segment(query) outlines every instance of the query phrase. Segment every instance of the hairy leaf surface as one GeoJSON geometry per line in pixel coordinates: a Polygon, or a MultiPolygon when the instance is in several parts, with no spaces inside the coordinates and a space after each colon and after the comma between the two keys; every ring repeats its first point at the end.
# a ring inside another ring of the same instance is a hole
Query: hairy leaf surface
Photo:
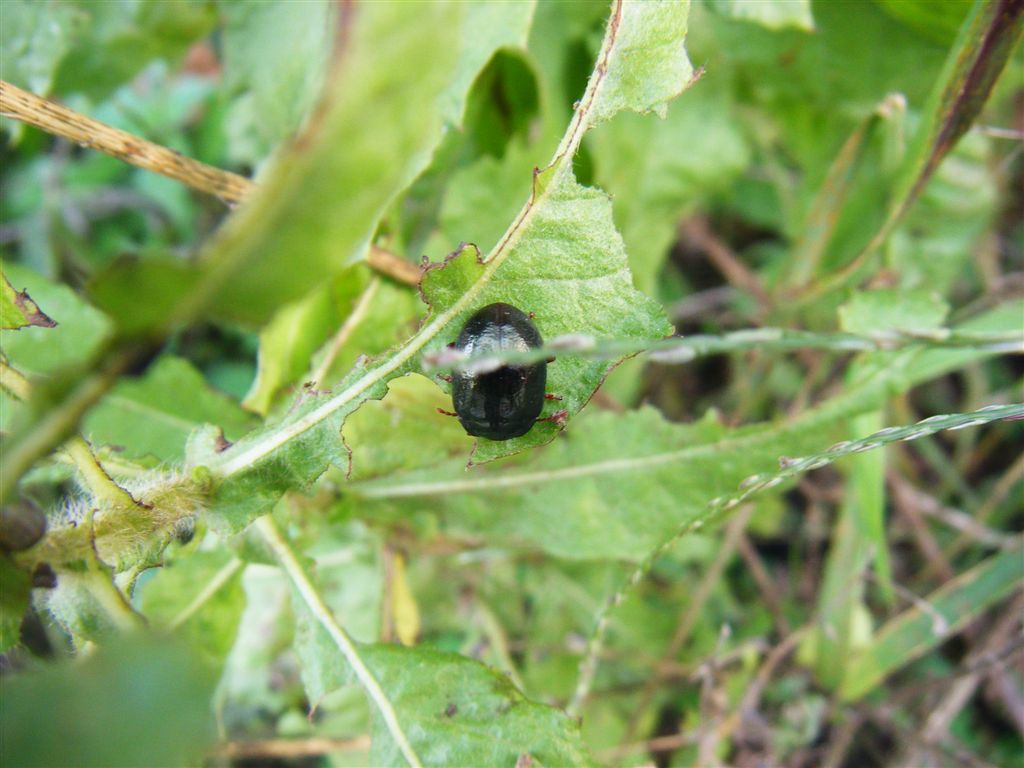
{"type": "MultiPolygon", "coordinates": [[[[667,334],[671,329],[657,304],[638,293],[632,284],[622,240],[614,228],[610,202],[604,193],[580,185],[572,175],[572,160],[586,127],[624,110],[659,110],[688,84],[691,69],[682,47],[688,8],[686,4],[635,4],[615,5],[595,71],[551,166],[535,176],[533,194],[485,259],[470,247],[457,251],[440,267],[427,271],[420,287],[432,313],[423,328],[400,349],[352,371],[329,395],[310,392],[283,421],[218,454],[207,440],[193,442],[192,464],[206,464],[222,482],[217,495],[217,524],[236,529],[261,512],[286,488],[310,483],[332,463],[348,462],[338,436],[344,418],[364,400],[383,396],[388,379],[419,369],[421,353],[439,350],[455,338],[467,316],[488,303],[506,301],[535,314],[539,330],[548,337],[581,331],[598,336],[649,338],[667,334]]],[[[609,363],[568,358],[551,366],[547,386],[563,399],[558,407],[572,414],[584,405],[610,367],[609,363]]],[[[541,423],[523,437],[503,442],[479,440],[473,460],[486,461],[550,441],[559,430],[553,423],[541,423]]]]}

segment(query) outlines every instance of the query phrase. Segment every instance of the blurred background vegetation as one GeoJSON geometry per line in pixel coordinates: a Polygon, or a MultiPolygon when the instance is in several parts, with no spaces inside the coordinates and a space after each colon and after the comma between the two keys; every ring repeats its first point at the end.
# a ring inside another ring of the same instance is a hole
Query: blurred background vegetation
{"type": "MultiPolygon", "coordinates": [[[[716,525],[690,532],[655,560],[645,579],[614,612],[582,717],[582,742],[594,760],[608,764],[820,766],[1024,765],[1024,559],[1024,429],[1008,422],[932,436],[844,459],[747,501],[716,525]]],[[[664,307],[678,334],[690,335],[774,327],[819,332],[956,327],[1024,334],[1024,57],[1017,46],[984,109],[881,248],[855,261],[883,225],[912,136],[933,117],[927,110],[965,22],[984,3],[918,0],[839,2],[701,0],[690,7],[687,52],[702,74],[663,117],[625,113],[587,133],[573,167],[579,182],[609,191],[636,287],[664,307]]],[[[487,662],[535,701],[563,707],[573,698],[579,662],[602,606],[638,562],[690,513],[784,456],[811,454],[888,426],[1020,400],[1024,357],[961,351],[930,361],[825,348],[783,353],[770,348],[704,356],[681,366],[635,357],[616,367],[564,439],[467,476],[462,469],[473,443],[434,410],[450,400],[423,376],[395,380],[386,400],[365,405],[344,424],[354,463],[286,496],[274,513],[347,630],[360,642],[410,642],[487,662]],[[671,467],[675,475],[703,474],[713,493],[646,476],[624,479],[620,496],[585,482],[532,492],[487,492],[488,478],[628,455],[634,444],[712,445],[724,440],[721,458],[671,467]],[[481,477],[484,493],[375,501],[375,489],[395,483],[481,477]],[[868,375],[892,371],[877,402],[856,388],[868,375]],[[744,464],[743,432],[765,436],[744,464]],[[591,442],[596,459],[570,444],[574,431],[591,442]],[[581,513],[582,535],[559,522],[581,513]]],[[[135,611],[174,633],[174,641],[122,643],[94,612],[38,597],[24,612],[25,575],[4,558],[5,637],[16,643],[3,657],[2,749],[14,765],[342,766],[368,763],[373,712],[352,684],[313,697],[302,625],[289,606],[289,585],[252,535],[217,536],[200,515],[174,527],[171,543],[117,571],[135,611]]],[[[1,78],[204,163],[258,180],[308,122],[329,66],[338,10],[327,2],[5,2],[0,8],[1,78]]],[[[80,428],[111,476],[128,486],[154,468],[180,465],[193,428],[214,422],[228,441],[287,414],[308,380],[334,384],[364,355],[378,355],[408,338],[428,312],[414,287],[383,277],[350,253],[338,253],[335,272],[258,323],[204,317],[172,329],[140,376],[124,378],[84,419],[80,428]]],[[[0,159],[0,243],[7,280],[30,295],[59,327],[2,331],[4,358],[35,382],[91,367],[114,333],[111,319],[89,303],[89,287],[129,258],[193,261],[231,210],[214,196],[6,119],[0,159]]],[[[462,241],[492,247],[529,195],[532,170],[552,156],[594,66],[609,12],[606,2],[539,2],[474,8],[481,30],[479,62],[446,92],[456,116],[417,176],[388,204],[373,241],[410,262],[439,261],[462,241]]],[[[49,511],[52,525],[82,520],[80,480],[59,452],[23,477],[18,505],[49,511]]],[[[430,739],[458,741],[443,713],[421,713],[430,739]]],[[[18,425],[17,392],[3,392],[0,430],[18,425]]],[[[397,105],[365,118],[417,121],[397,105]]]]}

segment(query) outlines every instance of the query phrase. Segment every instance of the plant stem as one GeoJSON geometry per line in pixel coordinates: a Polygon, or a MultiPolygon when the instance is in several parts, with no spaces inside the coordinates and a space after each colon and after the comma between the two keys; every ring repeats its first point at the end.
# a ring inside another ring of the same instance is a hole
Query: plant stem
{"type": "MultiPolygon", "coordinates": [[[[47,407],[42,403],[35,407],[30,417],[5,439],[4,449],[0,463],[0,500],[5,501],[11,497],[19,479],[35,462],[73,433],[82,415],[116,383],[120,374],[138,360],[144,352],[144,348],[132,346],[114,353],[100,370],[87,375],[53,407],[47,407]]],[[[34,405],[29,401],[29,408],[34,405]]]]}
{"type": "Polygon", "coordinates": [[[106,502],[114,506],[138,506],[138,502],[125,490],[115,483],[100,464],[88,443],[81,436],[77,435],[68,440],[63,449],[76,467],[89,491],[98,502],[106,502]]]}
{"type": "Polygon", "coordinates": [[[359,656],[354,643],[347,633],[338,623],[313,584],[286,540],[270,516],[266,515],[258,519],[253,525],[270,548],[313,615],[335,642],[382,717],[390,733],[410,767],[421,768],[422,764],[407,738],[398,721],[394,708],[372,673],[359,656]]]}
{"type": "Polygon", "coordinates": [[[214,195],[227,203],[237,203],[253,188],[253,183],[244,177],[218,169],[81,114],[56,103],[30,93],[8,82],[0,80],[0,114],[19,120],[52,134],[63,137],[79,145],[98,150],[129,163],[179,181],[191,187],[214,195]]]}
{"type": "Polygon", "coordinates": [[[228,583],[231,579],[245,564],[241,559],[234,558],[219,570],[203,589],[167,626],[170,631],[176,630],[190,619],[222,588],[228,583]]]}
{"type": "MultiPolygon", "coordinates": [[[[239,203],[257,186],[254,182],[242,176],[214,167],[82,114],[24,90],[6,81],[0,80],[0,115],[23,122],[82,146],[97,150],[131,164],[178,181],[194,189],[211,194],[230,206],[239,203]]],[[[399,256],[371,244],[366,256],[369,267],[407,285],[417,285],[421,274],[419,266],[399,256]]]]}
{"type": "Polygon", "coordinates": [[[775,487],[787,480],[805,472],[825,466],[844,456],[875,449],[894,442],[915,440],[945,430],[954,430],[977,426],[999,420],[1024,419],[1024,403],[986,406],[973,412],[933,416],[911,425],[885,428],[861,439],[839,443],[820,453],[795,459],[780,458],[781,469],[773,474],[754,475],[745,480],[738,491],[730,495],[719,497],[709,502],[703,515],[680,526],[676,533],[649,552],[604,604],[598,614],[595,628],[580,663],[576,690],[566,710],[572,715],[577,714],[589,693],[596,671],[599,655],[610,620],[610,614],[643,579],[660,556],[670,549],[685,535],[701,528],[735,509],[753,495],[775,487]]]}

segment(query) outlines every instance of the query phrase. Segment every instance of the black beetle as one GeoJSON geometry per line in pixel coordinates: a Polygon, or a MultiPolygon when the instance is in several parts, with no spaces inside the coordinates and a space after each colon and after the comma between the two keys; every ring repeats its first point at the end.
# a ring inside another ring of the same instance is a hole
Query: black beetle
{"type": "MultiPolygon", "coordinates": [[[[542,411],[545,399],[547,362],[541,361],[523,365],[506,365],[485,373],[458,371],[452,377],[452,396],[456,416],[468,434],[495,440],[506,440],[523,435],[531,429],[542,411]]],[[[478,355],[510,350],[523,351],[541,346],[543,341],[539,331],[527,315],[515,307],[504,303],[494,303],[482,308],[469,318],[453,346],[467,355],[478,355]]]]}

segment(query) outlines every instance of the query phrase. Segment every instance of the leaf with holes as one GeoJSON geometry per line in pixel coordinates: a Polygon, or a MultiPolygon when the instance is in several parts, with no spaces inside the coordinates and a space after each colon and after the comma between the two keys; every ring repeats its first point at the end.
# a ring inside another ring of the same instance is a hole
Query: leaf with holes
{"type": "MultiPolygon", "coordinates": [[[[535,314],[540,332],[548,337],[576,333],[623,338],[652,338],[672,331],[659,306],[633,288],[622,239],[614,228],[610,201],[604,193],[578,184],[571,165],[585,130],[623,110],[659,112],[690,83],[692,70],[684,49],[688,3],[621,3],[615,4],[598,59],[585,92],[550,165],[535,175],[532,194],[507,230],[484,258],[464,247],[424,277],[421,290],[432,311],[424,326],[401,348],[353,370],[330,394],[309,393],[280,423],[243,439],[227,450],[218,453],[210,439],[192,441],[191,463],[207,466],[219,485],[214,502],[214,524],[234,531],[268,508],[286,488],[310,483],[332,463],[344,465],[348,460],[338,435],[345,417],[367,399],[383,397],[389,379],[422,369],[421,355],[439,351],[455,339],[467,317],[486,304],[503,300],[535,314]]],[[[605,361],[563,360],[551,366],[547,386],[563,399],[557,406],[573,415],[586,403],[612,365],[605,361]]],[[[554,423],[541,423],[523,437],[501,442],[479,440],[473,460],[485,461],[549,442],[559,431],[554,423]]]]}

